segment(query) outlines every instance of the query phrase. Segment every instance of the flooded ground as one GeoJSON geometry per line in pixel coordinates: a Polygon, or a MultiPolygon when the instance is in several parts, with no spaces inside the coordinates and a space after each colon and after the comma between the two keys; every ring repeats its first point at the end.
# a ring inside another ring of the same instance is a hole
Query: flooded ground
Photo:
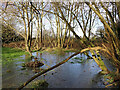
{"type": "MultiPolygon", "coordinates": [[[[51,71],[47,72],[46,74],[39,77],[34,80],[34,81],[39,80],[43,80],[47,81],[49,89],[50,88],[103,88],[105,87],[103,83],[103,76],[98,73],[102,70],[98,67],[98,66],[93,59],[87,59],[87,58],[84,54],[80,54],[74,57],[64,64],[51,71]]],[[[16,88],[20,86],[23,83],[29,79],[34,75],[36,74],[35,71],[35,69],[31,68],[26,68],[22,67],[22,64],[27,62],[31,61],[31,59],[27,57],[29,56],[23,55],[14,60],[13,62],[9,63],[9,65],[3,66],[2,71],[2,84],[3,88],[16,88]]],[[[36,52],[32,54],[39,59],[38,60],[44,63],[44,65],[37,69],[45,69],[50,67],[56,64],[65,59],[69,56],[73,54],[73,52],[66,53],[62,55],[55,54],[51,54],[47,52],[41,53],[43,54],[39,53],[36,52]]],[[[29,88],[30,86],[30,84],[29,84],[24,88],[29,88]]],[[[35,60],[33,59],[32,59],[33,61],[35,60]]]]}

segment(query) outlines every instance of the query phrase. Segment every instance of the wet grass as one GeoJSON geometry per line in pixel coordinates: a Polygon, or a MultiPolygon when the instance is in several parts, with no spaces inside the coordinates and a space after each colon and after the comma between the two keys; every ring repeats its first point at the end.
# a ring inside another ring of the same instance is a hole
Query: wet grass
{"type": "Polygon", "coordinates": [[[23,54],[28,54],[28,53],[19,49],[14,48],[2,47],[2,59],[3,65],[11,62],[12,61],[16,61],[14,59],[19,57],[20,56],[25,55],[23,54]]]}
{"type": "Polygon", "coordinates": [[[19,49],[12,48],[4,47],[2,49],[2,58],[5,59],[10,59],[15,58],[24,54],[28,54],[27,53],[19,49]]]}

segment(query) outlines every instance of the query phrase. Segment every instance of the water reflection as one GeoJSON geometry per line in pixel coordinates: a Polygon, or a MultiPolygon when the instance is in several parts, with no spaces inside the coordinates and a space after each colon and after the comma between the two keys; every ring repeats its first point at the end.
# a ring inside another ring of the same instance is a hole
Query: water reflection
{"type": "MultiPolygon", "coordinates": [[[[84,58],[84,62],[82,63],[76,63],[72,64],[69,62],[66,63],[51,71],[37,78],[36,80],[42,80],[42,79],[46,80],[49,84],[48,88],[90,88],[95,86],[98,87],[102,87],[97,83],[93,83],[93,80],[94,78],[97,79],[96,77],[100,77],[101,78],[100,76],[95,76],[99,73],[100,69],[95,62],[91,59],[87,60],[87,57],[83,54],[78,54],[78,55],[74,57],[71,59],[69,60],[72,61],[73,59],[73,58],[77,57],[81,58],[82,57],[84,58]]],[[[4,67],[3,70],[4,71],[3,76],[3,88],[6,87],[10,88],[11,87],[18,87],[19,85],[27,80],[35,74],[35,73],[32,68],[26,68],[25,70],[21,70],[22,66],[21,65],[24,61],[24,63],[28,62],[32,60],[33,61],[36,59],[32,58],[31,60],[31,58],[25,55],[24,55],[20,57],[22,60],[21,62],[19,59],[19,57],[17,62],[12,62],[12,64],[7,67],[4,67]],[[10,73],[6,72],[7,69],[10,69],[11,71],[10,73]]],[[[70,53],[66,53],[63,55],[55,54],[51,54],[46,52],[42,53],[35,52],[34,51],[33,56],[37,57],[37,60],[41,61],[45,64],[43,66],[38,69],[45,69],[57,64],[69,56],[73,54],[74,53],[68,52],[70,53]]],[[[98,80],[97,82],[98,82],[102,83],[98,80]]],[[[30,85],[26,86],[29,87],[29,86],[30,85]]]]}

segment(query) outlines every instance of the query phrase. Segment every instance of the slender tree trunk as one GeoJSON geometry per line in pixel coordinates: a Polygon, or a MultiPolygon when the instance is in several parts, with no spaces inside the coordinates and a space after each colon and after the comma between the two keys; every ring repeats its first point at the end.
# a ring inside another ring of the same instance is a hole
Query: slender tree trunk
{"type": "Polygon", "coordinates": [[[63,39],[63,46],[67,43],[65,43],[67,36],[67,24],[65,30],[65,31],[63,39]]]}
{"type": "Polygon", "coordinates": [[[42,25],[43,13],[43,0],[42,1],[41,5],[42,3],[42,11],[40,21],[41,26],[40,29],[41,27],[40,39],[40,44],[42,48],[42,42],[43,44],[42,39],[42,25]]]}
{"type": "Polygon", "coordinates": [[[30,50],[30,48],[28,44],[28,41],[25,37],[25,46],[27,51],[30,55],[31,57],[32,55],[32,54],[30,50]]]}
{"type": "Polygon", "coordinates": [[[40,38],[40,45],[42,48],[42,17],[40,21],[41,25],[41,29],[40,38]]]}
{"type": "Polygon", "coordinates": [[[92,10],[90,8],[90,17],[89,15],[90,19],[90,24],[89,26],[88,37],[90,41],[91,30],[92,24],[92,10]]]}
{"type": "Polygon", "coordinates": [[[61,14],[62,18],[65,22],[67,25],[69,29],[70,31],[71,29],[71,31],[73,34],[73,36],[74,34],[76,38],[80,40],[82,39],[75,33],[75,32],[71,26],[66,19],[61,9],[58,4],[55,5],[56,7],[58,5],[58,8],[61,14]]]}
{"type": "Polygon", "coordinates": [[[60,21],[58,16],[58,46],[60,49],[60,21]]]}
{"type": "Polygon", "coordinates": [[[57,32],[57,38],[58,46],[60,49],[60,23],[59,18],[56,14],[56,20],[57,32]]]}
{"type": "MultiPolygon", "coordinates": [[[[30,39],[30,47],[32,44],[32,39],[33,27],[33,21],[31,21],[31,28],[30,39]]],[[[33,19],[33,15],[32,4],[31,7],[31,20],[33,19]]]]}
{"type": "Polygon", "coordinates": [[[37,44],[37,51],[39,48],[39,34],[40,28],[39,19],[39,15],[37,15],[37,22],[38,26],[37,31],[37,38],[36,36],[37,44]]]}
{"type": "Polygon", "coordinates": [[[70,42],[70,29],[69,31],[68,40],[67,44],[67,48],[69,48],[70,42]]]}
{"type": "MultiPolygon", "coordinates": [[[[61,31],[61,48],[63,48],[63,37],[62,33],[63,29],[61,31]]],[[[62,28],[64,28],[64,23],[62,21],[62,28]]]]}
{"type": "MultiPolygon", "coordinates": [[[[27,36],[25,37],[25,47],[26,47],[27,52],[29,52],[29,53],[32,56],[32,54],[30,48],[31,48],[30,41],[32,41],[30,40],[30,21],[29,22],[28,7],[25,7],[25,9],[23,9],[23,16],[25,16],[24,10],[26,12],[26,16],[27,16],[27,28],[26,28],[26,21],[25,18],[22,19],[24,20],[25,34],[27,36]],[[27,29],[27,30],[26,29],[27,29]]],[[[28,4],[27,2],[26,4],[28,4]]]]}

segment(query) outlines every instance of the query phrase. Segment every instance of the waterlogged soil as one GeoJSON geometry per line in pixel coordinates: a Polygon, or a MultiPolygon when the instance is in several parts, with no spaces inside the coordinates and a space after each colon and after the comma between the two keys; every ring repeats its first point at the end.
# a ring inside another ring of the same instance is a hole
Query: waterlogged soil
{"type": "MultiPolygon", "coordinates": [[[[37,78],[32,82],[34,82],[38,80],[43,80],[47,82],[48,84],[48,88],[104,88],[105,86],[103,82],[103,75],[98,74],[101,70],[98,66],[93,59],[87,59],[87,57],[83,54],[77,54],[79,55],[75,56],[69,60],[69,61],[62,65],[56,68],[37,78]]],[[[20,86],[21,84],[25,82],[38,72],[47,68],[51,67],[60,62],[68,57],[73,54],[73,52],[69,52],[59,55],[61,54],[51,54],[47,52],[41,53],[35,52],[34,51],[33,56],[37,57],[37,60],[43,62],[44,64],[44,65],[38,68],[23,67],[22,65],[26,63],[31,61],[35,61],[35,59],[33,57],[32,59],[26,55],[21,56],[17,58],[16,58],[8,64],[3,66],[2,71],[2,87],[5,88],[16,88],[20,86]]],[[[30,83],[24,88],[28,88],[31,87],[32,84],[30,83]]],[[[3,62],[5,62],[4,59],[3,62]]]]}

